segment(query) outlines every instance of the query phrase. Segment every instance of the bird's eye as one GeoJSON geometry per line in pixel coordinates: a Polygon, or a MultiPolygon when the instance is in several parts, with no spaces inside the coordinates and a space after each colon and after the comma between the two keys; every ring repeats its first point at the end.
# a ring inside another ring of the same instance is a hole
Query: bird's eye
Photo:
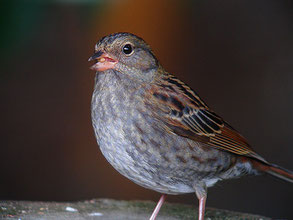
{"type": "Polygon", "coordinates": [[[123,46],[122,50],[124,54],[129,55],[133,52],[133,50],[132,45],[128,44],[127,44],[123,46]]]}

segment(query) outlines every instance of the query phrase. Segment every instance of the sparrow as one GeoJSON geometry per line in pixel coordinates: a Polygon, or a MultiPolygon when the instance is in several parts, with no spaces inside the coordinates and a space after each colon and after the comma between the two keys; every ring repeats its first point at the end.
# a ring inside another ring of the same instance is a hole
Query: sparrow
{"type": "Polygon", "coordinates": [[[96,44],[93,56],[88,59],[96,62],[91,67],[96,73],[91,106],[91,117],[96,139],[102,153],[110,164],[121,174],[141,186],[161,193],[162,195],[150,219],[154,220],[158,214],[167,194],[174,194],[195,193],[199,201],[199,212],[198,219],[203,220],[207,195],[207,188],[222,180],[231,179],[247,175],[253,175],[268,174],[286,181],[293,183],[293,173],[267,161],[253,150],[244,137],[218,115],[200,98],[198,94],[187,85],[176,77],[165,70],[161,65],[148,44],[141,38],[129,33],[115,33],[104,37],[96,44]]]}

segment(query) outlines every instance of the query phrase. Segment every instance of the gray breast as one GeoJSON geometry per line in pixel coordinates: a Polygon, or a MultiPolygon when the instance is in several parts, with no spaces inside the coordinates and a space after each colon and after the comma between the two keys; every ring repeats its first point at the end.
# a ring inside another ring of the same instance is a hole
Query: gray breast
{"type": "Polygon", "coordinates": [[[113,71],[106,71],[108,72],[97,75],[92,100],[92,122],[98,144],[104,156],[113,167],[123,175],[140,185],[163,193],[175,194],[182,193],[194,192],[193,186],[195,181],[206,178],[208,174],[213,174],[222,170],[227,169],[225,164],[229,164],[230,156],[225,153],[219,153],[217,150],[205,148],[198,143],[180,136],[166,132],[160,123],[156,121],[153,116],[145,111],[144,102],[142,96],[144,90],[123,76],[118,74],[113,71]]]}

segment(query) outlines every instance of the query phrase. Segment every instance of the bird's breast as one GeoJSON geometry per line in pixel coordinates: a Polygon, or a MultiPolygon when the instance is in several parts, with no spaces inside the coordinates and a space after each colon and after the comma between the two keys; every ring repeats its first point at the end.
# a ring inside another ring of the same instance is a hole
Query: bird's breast
{"type": "Polygon", "coordinates": [[[193,192],[192,186],[193,182],[206,176],[224,169],[226,162],[230,160],[230,156],[213,149],[204,148],[201,144],[167,131],[163,123],[156,118],[153,111],[149,111],[148,107],[144,99],[145,88],[132,86],[127,82],[125,83],[121,77],[114,74],[99,74],[96,80],[94,92],[92,98],[92,122],[98,144],[104,156],[113,167],[122,174],[138,184],[161,192],[174,194],[179,193],[193,192]]]}
{"type": "Polygon", "coordinates": [[[111,72],[106,74],[99,74],[96,79],[95,87],[92,99],[92,122],[98,144],[103,154],[110,163],[120,172],[124,175],[130,175],[124,173],[127,172],[137,173],[136,166],[138,162],[143,157],[137,152],[143,148],[141,136],[145,127],[149,124],[142,110],[144,105],[140,97],[141,97],[142,89],[136,89],[134,84],[132,85],[120,76],[111,72]]]}

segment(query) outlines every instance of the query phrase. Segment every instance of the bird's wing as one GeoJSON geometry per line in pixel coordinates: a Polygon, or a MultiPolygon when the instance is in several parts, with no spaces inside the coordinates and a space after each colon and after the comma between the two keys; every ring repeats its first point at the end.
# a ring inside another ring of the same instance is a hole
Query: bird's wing
{"type": "Polygon", "coordinates": [[[206,104],[191,88],[175,77],[171,75],[165,75],[159,83],[155,83],[151,90],[153,102],[157,103],[164,116],[159,118],[163,120],[168,128],[174,133],[206,144],[209,146],[233,153],[239,155],[255,158],[264,162],[267,162],[256,153],[251,148],[243,136],[242,136],[219,116],[212,111],[206,104]]]}

